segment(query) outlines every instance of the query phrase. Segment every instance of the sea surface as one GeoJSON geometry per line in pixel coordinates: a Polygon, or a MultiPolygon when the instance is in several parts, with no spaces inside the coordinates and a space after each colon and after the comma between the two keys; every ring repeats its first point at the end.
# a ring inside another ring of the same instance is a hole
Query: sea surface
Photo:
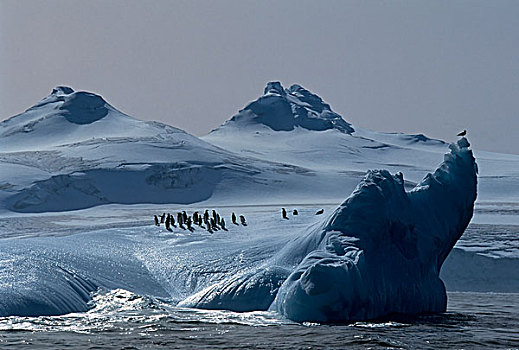
{"type": "Polygon", "coordinates": [[[267,312],[236,313],[225,311],[210,311],[175,308],[160,301],[135,295],[123,290],[101,292],[96,297],[96,305],[90,312],[48,317],[9,317],[0,319],[0,347],[18,349],[53,349],[70,348],[93,349],[232,349],[336,349],[347,348],[398,349],[519,349],[519,294],[479,293],[448,293],[448,310],[445,314],[425,315],[413,318],[393,317],[375,322],[357,322],[349,324],[325,325],[310,323],[299,324],[281,319],[276,315],[267,312]]]}

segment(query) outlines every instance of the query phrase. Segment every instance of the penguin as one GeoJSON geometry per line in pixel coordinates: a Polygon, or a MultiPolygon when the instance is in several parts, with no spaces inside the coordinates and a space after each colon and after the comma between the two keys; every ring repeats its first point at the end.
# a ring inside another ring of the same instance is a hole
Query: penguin
{"type": "Polygon", "coordinates": [[[212,217],[216,222],[217,218],[217,214],[215,210],[212,210],[212,217]]]}
{"type": "Polygon", "coordinates": [[[187,229],[192,232],[195,230],[192,227],[192,222],[191,217],[188,217],[186,223],[187,229]]]}
{"type": "Polygon", "coordinates": [[[170,231],[171,233],[172,231],[172,230],[170,226],[170,218],[171,218],[169,214],[168,215],[166,218],[165,222],[165,226],[166,230],[170,231]]]}
{"type": "Polygon", "coordinates": [[[281,208],[282,214],[282,218],[284,219],[288,219],[286,210],[285,208],[281,208]]]}
{"type": "Polygon", "coordinates": [[[167,214],[163,213],[160,218],[160,223],[164,223],[165,217],[165,215],[167,214]]]}
{"type": "Polygon", "coordinates": [[[182,212],[183,222],[186,223],[187,221],[188,216],[186,212],[187,211],[184,211],[182,212]]]}
{"type": "Polygon", "coordinates": [[[220,227],[225,231],[229,231],[226,229],[225,222],[224,218],[221,218],[220,223],[220,227]]]}
{"type": "Polygon", "coordinates": [[[317,211],[315,215],[320,215],[324,213],[324,209],[321,209],[317,211]]]}
{"type": "Polygon", "coordinates": [[[298,215],[298,210],[296,209],[293,210],[293,215],[296,216],[294,215],[298,215]]]}
{"type": "Polygon", "coordinates": [[[243,226],[247,226],[247,224],[244,216],[242,215],[240,215],[240,219],[241,223],[243,226]]]}
{"type": "Polygon", "coordinates": [[[177,219],[179,227],[180,228],[185,229],[183,225],[184,222],[183,219],[182,213],[178,212],[177,215],[177,219]]]}
{"type": "Polygon", "coordinates": [[[232,219],[232,223],[236,225],[238,225],[236,216],[234,212],[232,212],[231,219],[232,219]]]}
{"type": "Polygon", "coordinates": [[[213,231],[217,231],[218,229],[217,224],[216,226],[216,222],[214,218],[210,218],[210,226],[213,231]]]}
{"type": "Polygon", "coordinates": [[[177,227],[175,225],[175,222],[174,215],[170,215],[170,222],[171,226],[177,227]]]}
{"type": "Polygon", "coordinates": [[[158,215],[154,215],[154,222],[156,226],[160,226],[159,220],[157,216],[158,215]]]}
{"type": "Polygon", "coordinates": [[[209,213],[208,210],[205,210],[204,215],[204,222],[208,221],[209,217],[209,213]]]}
{"type": "Polygon", "coordinates": [[[461,136],[462,137],[466,135],[467,131],[465,130],[463,130],[463,131],[457,134],[457,136],[461,136]]]}

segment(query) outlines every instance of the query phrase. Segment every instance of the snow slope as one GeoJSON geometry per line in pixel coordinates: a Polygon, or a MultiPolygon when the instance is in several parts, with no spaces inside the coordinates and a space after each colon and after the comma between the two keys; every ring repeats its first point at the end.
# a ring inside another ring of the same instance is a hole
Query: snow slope
{"type": "MultiPolygon", "coordinates": [[[[25,112],[0,123],[0,160],[1,166],[0,189],[0,202],[2,207],[19,212],[39,212],[71,210],[112,203],[130,204],[139,203],[194,203],[209,199],[236,203],[254,198],[258,201],[281,201],[288,192],[303,198],[303,189],[310,186],[314,178],[309,170],[295,166],[255,159],[250,159],[219,148],[177,129],[160,123],[139,121],[118,111],[97,95],[85,92],[76,92],[66,87],[58,87],[47,97],[25,112]]],[[[322,191],[332,193],[331,188],[322,191]]]]}
{"type": "MultiPolygon", "coordinates": [[[[305,168],[315,172],[319,178],[321,173],[334,176],[333,181],[347,187],[346,193],[340,191],[343,197],[349,194],[368,169],[386,169],[392,172],[404,172],[409,189],[436,167],[438,156],[447,151],[447,143],[439,140],[431,139],[421,134],[414,135],[383,133],[374,132],[351,126],[334,112],[334,125],[348,125],[348,129],[337,127],[309,129],[296,124],[293,128],[282,128],[273,124],[272,120],[299,119],[297,112],[299,108],[304,108],[315,119],[320,119],[325,124],[328,120],[326,116],[318,113],[321,103],[329,107],[317,96],[315,106],[308,102],[295,99],[299,96],[316,96],[299,85],[284,90],[279,82],[268,83],[264,95],[249,104],[236,115],[201,139],[244,156],[283,163],[305,168]],[[345,184],[346,176],[353,180],[345,184]],[[257,118],[258,113],[263,119],[257,118]]],[[[519,201],[519,156],[476,151],[480,172],[479,176],[480,200],[505,201],[519,201]]]]}
{"type": "MultiPolygon", "coordinates": [[[[263,96],[248,105],[234,117],[201,140],[178,129],[160,123],[139,121],[118,111],[97,95],[85,92],[75,92],[69,87],[58,87],[47,97],[25,112],[0,123],[0,207],[20,212],[38,212],[71,210],[112,203],[130,204],[139,203],[195,203],[209,200],[218,204],[333,203],[338,203],[352,191],[368,169],[384,168],[392,172],[405,171],[407,188],[411,188],[428,172],[435,168],[438,156],[446,151],[445,143],[419,135],[385,134],[354,128],[337,114],[319,97],[297,85],[285,90],[279,83],[268,83],[263,96]]],[[[480,166],[480,200],[504,201],[519,200],[519,156],[476,152],[480,166]]]]}
{"type": "Polygon", "coordinates": [[[143,122],[124,115],[113,108],[99,96],[83,92],[74,92],[69,88],[60,87],[53,90],[52,94],[27,111],[0,124],[0,161],[7,165],[2,172],[3,187],[7,192],[7,208],[17,211],[51,211],[77,209],[107,203],[130,203],[143,202],[160,203],[172,201],[185,202],[199,201],[210,197],[221,172],[217,168],[223,165],[226,154],[176,128],[153,122],[143,122]],[[19,179],[18,174],[31,174],[24,179],[19,179]]]}

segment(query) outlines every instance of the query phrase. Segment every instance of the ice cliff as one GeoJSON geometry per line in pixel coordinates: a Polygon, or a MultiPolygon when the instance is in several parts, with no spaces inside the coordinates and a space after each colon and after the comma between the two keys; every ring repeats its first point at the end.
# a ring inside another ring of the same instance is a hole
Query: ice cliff
{"type": "Polygon", "coordinates": [[[373,319],[393,314],[413,314],[445,311],[447,300],[444,284],[439,277],[441,266],[472,218],[477,189],[477,167],[466,137],[452,144],[442,163],[433,174],[429,174],[412,190],[406,193],[402,173],[392,175],[386,170],[370,170],[351,195],[319,226],[310,230],[287,245],[269,261],[254,269],[246,271],[210,286],[181,302],[181,306],[242,311],[271,309],[277,311],[288,318],[297,321],[336,322],[373,319]]]}

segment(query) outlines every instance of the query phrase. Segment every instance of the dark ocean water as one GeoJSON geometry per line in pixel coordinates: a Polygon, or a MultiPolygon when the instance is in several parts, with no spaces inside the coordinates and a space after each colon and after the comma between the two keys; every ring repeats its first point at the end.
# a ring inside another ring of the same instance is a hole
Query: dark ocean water
{"type": "Polygon", "coordinates": [[[388,320],[337,325],[299,324],[280,319],[274,314],[262,312],[248,313],[235,313],[223,311],[208,311],[176,308],[162,302],[142,297],[121,290],[98,295],[95,308],[88,312],[52,317],[12,317],[0,319],[0,347],[16,349],[60,349],[68,348],[91,349],[268,349],[339,349],[343,348],[434,349],[519,349],[519,294],[473,293],[449,293],[448,312],[437,315],[425,315],[414,318],[405,318],[394,317],[388,320]]]}

